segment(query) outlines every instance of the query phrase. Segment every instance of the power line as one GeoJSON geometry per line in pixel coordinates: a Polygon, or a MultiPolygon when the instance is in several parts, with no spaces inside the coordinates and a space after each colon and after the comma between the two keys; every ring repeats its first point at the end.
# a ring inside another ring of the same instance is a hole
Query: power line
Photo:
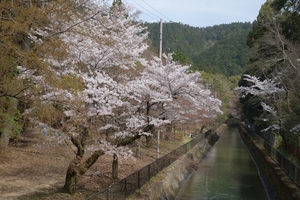
{"type": "Polygon", "coordinates": [[[142,13],[145,14],[153,19],[158,20],[156,21],[160,21],[157,19],[160,19],[160,17],[148,10],[133,0],[132,1],[140,7],[147,11],[148,12],[153,15],[153,16],[151,16],[144,12],[142,13]],[[156,17],[158,18],[156,18],[152,17],[155,16],[156,17]]]}
{"type": "Polygon", "coordinates": [[[142,13],[153,19],[157,21],[158,21],[158,19],[151,16],[144,12],[142,13]]]}
{"type": "Polygon", "coordinates": [[[142,6],[133,0],[132,1],[142,8],[150,13],[155,16],[159,19],[160,19],[160,17],[156,15],[142,6]]]}
{"type": "Polygon", "coordinates": [[[153,7],[145,1],[143,0],[141,0],[154,10],[158,13],[166,18],[170,21],[173,21],[158,11],[153,7]]]}
{"type": "MultiPolygon", "coordinates": [[[[142,13],[153,19],[157,21],[159,19],[152,17],[154,16],[151,16],[146,13],[141,11],[142,13]]],[[[130,5],[137,10],[140,10],[138,9],[133,5],[125,0],[122,0],[129,5],[130,5]]],[[[149,12],[149,11],[148,10],[148,12],[149,12]]]]}

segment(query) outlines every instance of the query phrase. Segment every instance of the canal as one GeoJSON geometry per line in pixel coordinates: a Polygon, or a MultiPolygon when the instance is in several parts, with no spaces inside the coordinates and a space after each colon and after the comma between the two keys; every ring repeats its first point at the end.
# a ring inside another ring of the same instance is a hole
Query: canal
{"type": "Polygon", "coordinates": [[[243,200],[251,200],[255,199],[260,200],[267,200],[268,198],[264,187],[260,179],[256,166],[251,157],[239,134],[237,127],[228,127],[224,132],[218,141],[211,149],[204,160],[200,163],[200,167],[191,176],[177,199],[182,200],[218,199],[243,200]]]}

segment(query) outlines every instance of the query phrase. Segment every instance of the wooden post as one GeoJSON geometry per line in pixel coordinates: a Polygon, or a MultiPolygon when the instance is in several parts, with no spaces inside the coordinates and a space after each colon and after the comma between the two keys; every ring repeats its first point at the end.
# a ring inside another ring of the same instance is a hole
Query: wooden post
{"type": "Polygon", "coordinates": [[[158,130],[157,139],[157,160],[159,157],[160,148],[159,150],[160,143],[160,130],[158,130]]]}
{"type": "Polygon", "coordinates": [[[112,178],[114,179],[118,179],[118,156],[115,154],[113,154],[113,158],[112,169],[112,178]]]}
{"type": "Polygon", "coordinates": [[[140,148],[141,144],[141,138],[140,138],[137,140],[138,144],[136,151],[136,157],[140,158],[141,156],[141,152],[140,148]]]}
{"type": "Polygon", "coordinates": [[[175,130],[175,125],[174,128],[174,139],[176,139],[175,130]]]}

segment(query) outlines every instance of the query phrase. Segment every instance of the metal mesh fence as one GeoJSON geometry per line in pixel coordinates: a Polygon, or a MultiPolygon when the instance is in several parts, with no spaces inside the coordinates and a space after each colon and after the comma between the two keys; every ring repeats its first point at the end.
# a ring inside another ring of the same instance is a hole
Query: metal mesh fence
{"type": "Polygon", "coordinates": [[[121,200],[125,199],[139,189],[146,183],[154,176],[159,172],[183,155],[193,148],[197,144],[211,133],[210,130],[202,134],[198,135],[192,140],[167,154],[146,166],[135,172],[123,179],[115,183],[109,187],[87,198],[91,200],[95,199],[100,200],[121,200]]]}
{"type": "Polygon", "coordinates": [[[280,166],[293,181],[293,182],[299,186],[300,186],[300,168],[290,161],[282,154],[273,147],[269,142],[264,139],[259,135],[253,131],[248,129],[247,128],[247,132],[250,137],[257,142],[262,146],[263,146],[266,151],[280,166]]]}
{"type": "Polygon", "coordinates": [[[300,159],[300,149],[296,147],[291,145],[287,145],[287,148],[289,152],[299,159],[300,159]]]}

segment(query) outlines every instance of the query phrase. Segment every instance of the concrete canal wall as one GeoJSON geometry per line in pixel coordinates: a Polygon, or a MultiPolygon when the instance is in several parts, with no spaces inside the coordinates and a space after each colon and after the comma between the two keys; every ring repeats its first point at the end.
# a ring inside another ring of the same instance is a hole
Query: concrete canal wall
{"type": "Polygon", "coordinates": [[[251,155],[258,167],[263,181],[268,192],[269,199],[274,200],[278,199],[287,200],[291,200],[300,199],[300,194],[298,189],[294,183],[290,179],[278,165],[267,153],[264,148],[260,146],[257,142],[251,139],[247,134],[247,129],[241,125],[239,128],[241,136],[251,155]]]}
{"type": "Polygon", "coordinates": [[[197,145],[185,155],[171,164],[167,169],[163,170],[165,177],[160,181],[156,184],[154,186],[149,194],[149,199],[175,199],[178,193],[180,188],[184,183],[187,179],[189,175],[193,172],[194,168],[196,168],[197,162],[200,162],[205,156],[209,150],[210,146],[207,139],[204,139],[197,145]]]}
{"type": "MultiPolygon", "coordinates": [[[[217,137],[213,132],[208,138],[203,140],[186,154],[159,173],[146,187],[146,193],[136,195],[129,200],[142,199],[176,199],[180,192],[180,190],[185,184],[191,174],[197,169],[200,162],[206,155],[222,133],[226,126],[227,125],[223,125],[216,130],[217,137]]],[[[259,169],[260,175],[268,192],[267,192],[270,200],[275,200],[279,199],[286,200],[300,200],[300,194],[299,190],[296,186],[283,171],[278,165],[266,152],[259,144],[254,141],[247,135],[247,130],[243,127],[239,126],[240,134],[252,157],[259,169]]]]}
{"type": "Polygon", "coordinates": [[[203,140],[192,149],[186,154],[179,159],[174,162],[168,167],[158,174],[160,180],[151,186],[148,190],[149,191],[147,199],[175,199],[178,194],[179,194],[180,190],[194,170],[198,168],[198,166],[201,161],[206,155],[222,133],[226,126],[227,125],[223,125],[217,129],[216,132],[211,134],[208,138],[203,140]]]}

